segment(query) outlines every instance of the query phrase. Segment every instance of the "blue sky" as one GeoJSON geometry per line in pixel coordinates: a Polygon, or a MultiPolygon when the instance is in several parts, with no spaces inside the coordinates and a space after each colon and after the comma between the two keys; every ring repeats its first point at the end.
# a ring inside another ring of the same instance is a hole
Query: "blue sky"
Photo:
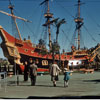
{"type": "MultiPolygon", "coordinates": [[[[17,17],[18,16],[25,18],[32,21],[32,23],[27,23],[17,19],[17,23],[21,34],[22,38],[26,37],[27,38],[30,34],[31,40],[34,43],[38,43],[38,39],[39,41],[40,37],[45,38],[46,42],[47,40],[47,46],[48,44],[48,33],[46,36],[44,30],[44,29],[42,25],[43,23],[44,25],[45,21],[43,14],[44,14],[44,5],[40,6],[39,4],[44,0],[12,0],[12,4],[16,7],[14,7],[14,13],[17,17]],[[45,37],[43,36],[45,35],[45,37]]],[[[58,18],[59,17],[61,19],[66,18],[64,19],[68,22],[60,27],[59,39],[58,40],[61,47],[61,49],[65,49],[65,51],[70,51],[70,41],[72,41],[72,37],[74,33],[75,28],[75,24],[73,16],[75,17],[75,16],[77,12],[77,6],[74,4],[77,4],[77,0],[51,0],[50,3],[50,9],[51,13],[54,13],[54,18],[58,18]]],[[[98,0],[80,0],[84,3],[81,7],[81,17],[84,18],[84,25],[81,30],[82,38],[82,40],[85,42],[83,43],[82,41],[83,46],[90,48],[96,46],[97,43],[100,43],[100,12],[100,1],[98,0]]],[[[6,31],[12,35],[14,35],[14,33],[12,33],[12,28],[11,19],[10,17],[0,13],[0,24],[6,31]]],[[[0,0],[0,10],[10,13],[10,11],[8,8],[9,3],[8,0],[0,0]]],[[[53,41],[55,39],[56,27],[55,29],[52,25],[51,28],[51,35],[53,41]]],[[[0,57],[4,57],[2,51],[1,47],[0,50],[0,57]]],[[[0,44],[1,42],[2,41],[0,37],[0,44]]]]}

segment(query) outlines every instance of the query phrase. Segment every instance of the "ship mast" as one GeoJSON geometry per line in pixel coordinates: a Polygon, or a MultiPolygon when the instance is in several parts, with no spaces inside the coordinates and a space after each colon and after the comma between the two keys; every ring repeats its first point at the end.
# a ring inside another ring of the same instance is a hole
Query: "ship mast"
{"type": "Polygon", "coordinates": [[[12,18],[13,19],[16,26],[16,30],[17,29],[20,40],[22,40],[21,35],[16,22],[16,17],[15,19],[13,11],[14,5],[12,5],[10,0],[8,1],[10,2],[8,8],[11,10],[12,18]]]}
{"type": "Polygon", "coordinates": [[[78,0],[78,11],[77,18],[74,20],[76,24],[76,30],[78,30],[78,50],[80,50],[80,37],[81,27],[83,24],[83,18],[80,17],[80,10],[81,2],[82,1],[78,0]]]}
{"type": "Polygon", "coordinates": [[[44,16],[47,20],[46,21],[44,25],[43,23],[43,26],[47,26],[48,27],[49,39],[49,47],[51,51],[52,47],[52,43],[51,38],[51,33],[50,26],[55,20],[50,21],[50,20],[53,16],[52,12],[51,14],[50,11],[49,4],[49,0],[47,0],[43,1],[40,5],[41,5],[45,3],[47,6],[47,11],[44,15],[44,16]]]}

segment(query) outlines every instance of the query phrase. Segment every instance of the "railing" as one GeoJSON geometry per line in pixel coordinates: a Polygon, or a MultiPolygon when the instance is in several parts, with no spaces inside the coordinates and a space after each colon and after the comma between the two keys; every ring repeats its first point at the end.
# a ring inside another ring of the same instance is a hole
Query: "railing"
{"type": "Polygon", "coordinates": [[[97,45],[93,51],[92,52],[90,56],[90,61],[91,61],[95,58],[98,53],[99,48],[100,50],[100,45],[97,45]]]}

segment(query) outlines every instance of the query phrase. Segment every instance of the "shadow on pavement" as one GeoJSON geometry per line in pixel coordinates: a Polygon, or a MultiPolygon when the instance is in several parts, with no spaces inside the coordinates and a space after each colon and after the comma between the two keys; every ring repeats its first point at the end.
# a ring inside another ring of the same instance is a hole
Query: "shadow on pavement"
{"type": "Polygon", "coordinates": [[[0,97],[0,99],[100,99],[100,96],[63,96],[53,97],[49,97],[35,96],[30,96],[26,98],[12,98],[0,97]]]}
{"type": "MultiPolygon", "coordinates": [[[[9,81],[7,84],[7,86],[30,86],[34,87],[34,86],[33,86],[30,84],[23,84],[19,83],[18,85],[15,81],[9,81]]],[[[36,88],[37,87],[53,87],[55,86],[49,85],[35,85],[36,88]]],[[[55,87],[63,88],[63,86],[57,86],[55,87]]]]}
{"type": "Polygon", "coordinates": [[[7,84],[7,86],[12,86],[16,85],[16,81],[8,81],[7,84]]]}
{"type": "MultiPolygon", "coordinates": [[[[35,86],[44,87],[55,87],[52,85],[37,85],[35,86]]],[[[61,87],[62,88],[64,86],[55,86],[57,87],[61,87]]]]}
{"type": "Polygon", "coordinates": [[[28,84],[30,82],[26,81],[27,82],[23,81],[19,82],[15,81],[8,81],[7,84],[9,86],[15,86],[13,85],[22,86],[30,86],[32,85],[28,84]]]}
{"type": "Polygon", "coordinates": [[[93,82],[100,83],[100,79],[96,79],[98,80],[83,80],[83,82],[93,82]]]}
{"type": "Polygon", "coordinates": [[[48,85],[37,85],[35,86],[44,87],[52,87],[54,86],[48,85]]]}
{"type": "Polygon", "coordinates": [[[26,99],[100,99],[100,96],[65,96],[53,97],[44,97],[34,96],[30,96],[26,99]]]}

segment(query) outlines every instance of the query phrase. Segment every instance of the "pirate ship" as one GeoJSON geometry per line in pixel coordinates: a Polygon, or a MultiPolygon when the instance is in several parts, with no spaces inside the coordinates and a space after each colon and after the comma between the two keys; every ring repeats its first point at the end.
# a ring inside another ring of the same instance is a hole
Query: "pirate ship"
{"type": "Polygon", "coordinates": [[[44,16],[46,18],[46,22],[42,25],[48,28],[49,38],[49,50],[47,49],[43,43],[43,42],[37,45],[33,45],[33,44],[29,38],[29,40],[23,39],[25,40],[22,40],[21,35],[18,28],[16,21],[16,18],[23,20],[27,22],[31,22],[30,21],[20,17],[15,16],[13,12],[13,10],[14,6],[13,6],[10,1],[9,9],[11,10],[11,14],[9,14],[3,11],[0,11],[0,13],[7,14],[5,15],[11,16],[16,26],[16,28],[18,32],[19,38],[17,38],[13,36],[8,33],[0,26],[0,35],[2,39],[1,47],[3,51],[5,57],[7,57],[8,61],[12,64],[17,63],[15,64],[19,65],[22,70],[24,70],[23,62],[24,64],[24,62],[29,60],[29,58],[33,58],[36,62],[37,63],[39,68],[38,71],[47,71],[49,64],[53,62],[53,60],[59,61],[64,68],[64,61],[69,61],[69,65],[71,66],[78,65],[82,65],[86,63],[87,61],[89,62],[93,61],[97,54],[100,47],[100,45],[97,45],[95,48],[87,50],[81,50],[80,47],[80,31],[83,24],[83,18],[80,17],[80,7],[81,3],[80,0],[78,0],[78,14],[76,18],[75,17],[76,29],[78,32],[78,49],[73,45],[71,48],[72,51],[70,52],[64,52],[60,54],[59,50],[60,48],[58,44],[58,37],[60,25],[65,23],[66,21],[64,19],[60,20],[57,24],[58,18],[56,19],[50,20],[53,18],[53,14],[51,13],[50,12],[49,4],[49,0],[44,0],[40,5],[46,4],[47,6],[47,10],[44,16]],[[51,32],[50,27],[52,23],[56,23],[57,30],[56,33],[56,41],[53,43],[51,40],[51,32]]]}
{"type": "MultiPolygon", "coordinates": [[[[20,17],[15,16],[13,12],[13,10],[14,6],[13,6],[10,1],[9,9],[11,10],[11,14],[7,13],[3,11],[0,11],[2,13],[12,17],[13,20],[16,26],[17,31],[19,36],[19,39],[15,37],[14,37],[5,31],[2,27],[1,25],[0,28],[0,35],[2,39],[1,47],[3,51],[5,57],[7,57],[8,61],[12,64],[14,65],[14,63],[20,66],[21,69],[24,70],[23,68],[23,64],[24,62],[29,60],[29,58],[33,58],[35,60],[39,67],[44,68],[48,68],[48,66],[51,62],[52,64],[53,56],[52,58],[52,53],[51,53],[46,49],[44,45],[39,44],[34,46],[32,42],[30,41],[32,40],[25,40],[27,39],[22,40],[21,35],[16,22],[16,18],[23,20],[27,22],[31,22],[30,21],[20,17]],[[41,51],[46,52],[46,54],[42,54],[41,51]]],[[[49,0],[46,0],[39,5],[41,5],[45,3],[47,4],[47,11],[44,15],[47,20],[45,24],[42,26],[44,26],[48,27],[49,37],[49,44],[50,50],[52,49],[51,34],[50,30],[50,26],[55,20],[56,22],[56,19],[50,20],[53,16],[54,15],[49,12],[49,0]]],[[[67,57],[63,53],[59,59],[59,54],[56,55],[54,55],[54,59],[57,60],[59,60],[61,57],[61,60],[63,60],[67,57]]],[[[46,71],[48,70],[42,69],[37,69],[40,71],[46,71]]],[[[63,21],[64,23],[64,20],[60,21],[62,22],[63,21]]]]}

